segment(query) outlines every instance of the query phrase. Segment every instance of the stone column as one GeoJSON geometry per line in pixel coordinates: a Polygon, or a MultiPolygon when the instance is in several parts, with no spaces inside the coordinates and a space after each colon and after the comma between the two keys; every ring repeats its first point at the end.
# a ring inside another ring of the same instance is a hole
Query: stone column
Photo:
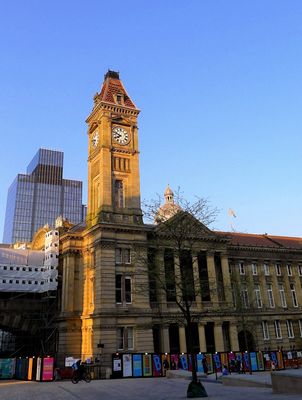
{"type": "Polygon", "coordinates": [[[230,328],[229,326],[230,331],[230,335],[231,349],[233,351],[237,351],[239,350],[239,346],[238,337],[237,327],[235,323],[230,323],[230,328]]]}
{"type": "Polygon", "coordinates": [[[179,326],[179,334],[180,350],[181,353],[186,353],[187,351],[186,340],[185,327],[181,326],[179,326]]]}
{"type": "Polygon", "coordinates": [[[231,306],[233,305],[232,294],[231,282],[231,278],[229,270],[229,264],[227,254],[223,253],[221,253],[221,264],[223,279],[224,290],[225,296],[225,301],[231,306]]]}
{"type": "Polygon", "coordinates": [[[218,353],[219,352],[226,350],[224,348],[223,334],[222,327],[222,323],[218,322],[215,322],[214,327],[214,333],[215,345],[215,349],[218,353]]]}
{"type": "Polygon", "coordinates": [[[201,291],[201,286],[199,276],[198,261],[198,257],[196,253],[194,252],[192,255],[193,273],[194,279],[194,283],[196,302],[197,308],[200,309],[202,308],[201,291]]]}
{"type": "Polygon", "coordinates": [[[178,255],[174,254],[174,264],[175,276],[176,294],[177,299],[182,298],[182,292],[181,287],[182,289],[181,278],[180,261],[178,255]]]}
{"type": "Polygon", "coordinates": [[[67,278],[66,285],[66,295],[65,293],[66,299],[66,307],[65,311],[71,312],[74,308],[74,271],[75,263],[74,254],[70,253],[68,255],[67,253],[66,264],[66,268],[65,270],[67,278]]]}
{"type": "Polygon", "coordinates": [[[199,323],[198,325],[199,341],[200,352],[205,352],[207,351],[206,344],[205,329],[205,325],[203,323],[199,323]]]}
{"type": "Polygon", "coordinates": [[[214,255],[214,253],[213,252],[207,252],[207,263],[208,273],[210,292],[211,301],[212,303],[214,308],[216,308],[220,305],[218,304],[217,281],[215,268],[214,255]]]}
{"type": "MultiPolygon", "coordinates": [[[[159,249],[156,251],[155,260],[155,264],[158,272],[164,281],[165,274],[164,255],[164,249],[159,249]]],[[[167,308],[167,294],[163,286],[165,285],[165,281],[161,283],[156,288],[158,296],[158,300],[159,308],[164,312],[167,308]]],[[[158,285],[157,281],[155,285],[158,285]]]]}

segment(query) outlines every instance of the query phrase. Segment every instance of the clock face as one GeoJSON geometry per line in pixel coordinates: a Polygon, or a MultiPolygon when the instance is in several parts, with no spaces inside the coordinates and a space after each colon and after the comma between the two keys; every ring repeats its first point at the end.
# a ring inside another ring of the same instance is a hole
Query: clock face
{"type": "Polygon", "coordinates": [[[130,135],[124,128],[116,126],[112,128],[112,136],[114,140],[115,141],[120,144],[123,145],[124,145],[128,144],[130,140],[130,135]]]}
{"type": "Polygon", "coordinates": [[[92,137],[92,144],[94,148],[98,145],[99,141],[99,135],[97,131],[95,132],[94,133],[92,137]]]}

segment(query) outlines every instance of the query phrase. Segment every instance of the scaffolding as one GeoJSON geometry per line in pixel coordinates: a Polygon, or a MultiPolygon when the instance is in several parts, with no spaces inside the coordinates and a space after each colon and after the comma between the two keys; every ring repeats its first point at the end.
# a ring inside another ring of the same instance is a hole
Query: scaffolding
{"type": "Polygon", "coordinates": [[[12,356],[40,354],[55,354],[57,345],[57,330],[54,322],[58,314],[57,293],[58,289],[59,241],[59,230],[49,230],[45,235],[44,250],[16,249],[0,246],[0,353],[12,356]]]}

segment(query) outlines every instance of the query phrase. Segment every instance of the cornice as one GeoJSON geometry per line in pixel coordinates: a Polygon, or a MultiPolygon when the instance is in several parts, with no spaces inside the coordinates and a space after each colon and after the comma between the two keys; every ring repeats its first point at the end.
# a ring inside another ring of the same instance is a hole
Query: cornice
{"type": "Polygon", "coordinates": [[[120,115],[131,116],[137,116],[140,112],[140,110],[129,107],[122,105],[117,105],[108,103],[101,101],[100,102],[96,104],[90,114],[86,119],[86,123],[90,123],[88,122],[94,117],[96,113],[102,109],[108,111],[109,111],[120,114],[120,115]]]}

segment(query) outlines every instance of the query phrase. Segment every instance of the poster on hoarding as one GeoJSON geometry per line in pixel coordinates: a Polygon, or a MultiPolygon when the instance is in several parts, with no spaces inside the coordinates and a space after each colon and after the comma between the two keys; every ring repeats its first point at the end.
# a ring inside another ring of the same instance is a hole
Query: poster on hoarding
{"type": "Polygon", "coordinates": [[[50,357],[48,357],[43,359],[42,377],[42,381],[52,381],[53,379],[53,372],[54,362],[54,358],[50,357]]]}
{"type": "Polygon", "coordinates": [[[113,359],[113,371],[116,372],[120,372],[122,369],[122,360],[120,358],[117,358],[113,359]]]}
{"type": "Polygon", "coordinates": [[[251,352],[250,355],[250,359],[252,371],[257,371],[258,369],[257,356],[256,352],[251,352]]]}
{"type": "Polygon", "coordinates": [[[28,380],[32,380],[33,364],[33,358],[29,358],[28,361],[28,373],[27,378],[28,380]]]}
{"type": "Polygon", "coordinates": [[[229,367],[231,372],[235,372],[237,371],[236,362],[235,354],[233,352],[229,352],[228,355],[228,359],[229,367]]]}
{"type": "Polygon", "coordinates": [[[284,365],[282,353],[283,352],[279,351],[275,354],[277,355],[278,364],[278,368],[280,369],[284,369],[284,365]]]}
{"type": "Polygon", "coordinates": [[[131,354],[123,354],[123,377],[131,377],[132,375],[132,358],[131,354]]]}
{"type": "Polygon", "coordinates": [[[136,377],[141,377],[142,375],[142,355],[140,354],[133,354],[133,376],[136,377]]]}
{"type": "Polygon", "coordinates": [[[197,372],[204,372],[203,369],[203,365],[202,363],[203,355],[200,353],[196,355],[196,366],[197,372]]]}
{"type": "Polygon", "coordinates": [[[71,356],[70,357],[66,357],[65,360],[65,367],[71,367],[75,364],[77,364],[75,363],[81,359],[79,358],[75,358],[71,356]]]}
{"type": "Polygon", "coordinates": [[[14,358],[10,358],[6,359],[0,359],[0,379],[10,379],[14,377],[15,373],[16,359],[14,358]]]}
{"type": "Polygon", "coordinates": [[[210,353],[206,353],[208,354],[205,354],[206,359],[208,368],[208,373],[210,374],[214,372],[214,368],[213,363],[212,354],[210,353]]]}
{"type": "Polygon", "coordinates": [[[187,355],[185,354],[181,354],[180,357],[180,368],[184,370],[188,370],[188,368],[187,355]]]}
{"type": "Polygon", "coordinates": [[[153,368],[153,376],[160,376],[162,375],[161,364],[161,359],[159,355],[157,354],[153,354],[153,360],[152,358],[153,368]]]}
{"type": "Polygon", "coordinates": [[[229,367],[228,358],[228,353],[220,353],[220,357],[222,366],[226,366],[227,368],[229,367]]]}
{"type": "Polygon", "coordinates": [[[249,354],[248,352],[244,352],[243,355],[243,362],[245,371],[250,371],[250,363],[249,354]]]}
{"type": "Polygon", "coordinates": [[[263,371],[264,370],[264,366],[263,353],[259,351],[257,354],[258,369],[259,371],[263,371]]]}
{"type": "Polygon", "coordinates": [[[213,358],[215,369],[217,372],[221,372],[222,371],[220,359],[220,355],[218,353],[214,353],[216,354],[213,354],[213,358]]]}
{"type": "Polygon", "coordinates": [[[178,368],[179,359],[178,354],[171,354],[171,369],[173,370],[177,370],[178,368]]]}
{"type": "Polygon", "coordinates": [[[41,380],[41,359],[39,356],[37,359],[36,375],[36,380],[39,381],[41,380]]]}
{"type": "Polygon", "coordinates": [[[144,354],[143,357],[143,376],[147,377],[152,376],[152,358],[150,354],[144,354]]]}

